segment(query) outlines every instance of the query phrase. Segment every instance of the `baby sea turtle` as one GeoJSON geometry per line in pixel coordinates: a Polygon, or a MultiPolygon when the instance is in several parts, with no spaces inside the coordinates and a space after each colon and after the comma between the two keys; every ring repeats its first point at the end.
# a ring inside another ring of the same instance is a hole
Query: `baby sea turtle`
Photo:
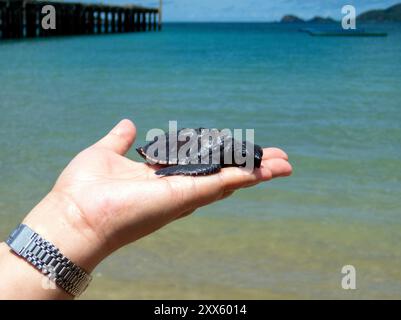
{"type": "Polygon", "coordinates": [[[163,167],[155,172],[156,175],[170,176],[173,175],[188,175],[192,176],[213,174],[219,172],[222,167],[228,167],[232,166],[239,167],[260,167],[264,150],[258,145],[246,141],[242,142],[235,140],[229,132],[223,130],[199,128],[195,129],[186,128],[179,130],[175,133],[171,134],[167,133],[162,135],[156,136],[153,141],[142,147],[136,149],[141,156],[151,164],[156,164],[163,167]]]}

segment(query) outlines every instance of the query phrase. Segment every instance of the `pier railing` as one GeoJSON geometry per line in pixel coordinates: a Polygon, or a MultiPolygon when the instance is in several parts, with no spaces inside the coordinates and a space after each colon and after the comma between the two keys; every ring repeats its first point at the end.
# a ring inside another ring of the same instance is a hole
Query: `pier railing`
{"type": "Polygon", "coordinates": [[[8,39],[42,37],[69,35],[99,34],[148,31],[159,30],[161,27],[159,19],[159,8],[149,8],[133,5],[121,6],[102,4],[98,4],[45,1],[19,0],[0,0],[0,39],[8,39]],[[55,12],[55,28],[43,28],[42,19],[47,15],[42,12],[42,8],[47,5],[54,6],[55,12]]]}

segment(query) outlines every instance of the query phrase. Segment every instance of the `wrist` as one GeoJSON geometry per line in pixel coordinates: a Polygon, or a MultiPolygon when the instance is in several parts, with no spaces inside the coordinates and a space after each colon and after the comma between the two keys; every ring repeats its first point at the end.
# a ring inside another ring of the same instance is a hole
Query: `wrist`
{"type": "Polygon", "coordinates": [[[0,270],[3,275],[7,275],[0,282],[0,300],[7,299],[19,299],[71,299],[74,297],[58,286],[51,286],[48,278],[28,263],[12,252],[6,243],[2,242],[0,245],[0,270]]]}
{"type": "MultiPolygon", "coordinates": [[[[86,225],[79,209],[69,198],[59,193],[51,192],[30,212],[22,222],[28,226],[42,238],[50,242],[60,250],[61,254],[88,273],[90,273],[94,268],[104,257],[104,252],[100,249],[103,247],[99,242],[94,232],[86,225]]],[[[74,297],[59,286],[49,286],[48,278],[28,262],[13,252],[6,243],[0,243],[0,270],[3,274],[7,274],[7,278],[0,282],[0,299],[66,299],[74,297]]]]}
{"type": "Polygon", "coordinates": [[[52,191],[26,216],[22,223],[26,224],[43,238],[55,245],[60,251],[65,256],[75,264],[82,268],[89,273],[93,270],[100,261],[107,255],[97,236],[90,226],[86,222],[79,208],[68,197],[63,194],[52,191]]]}

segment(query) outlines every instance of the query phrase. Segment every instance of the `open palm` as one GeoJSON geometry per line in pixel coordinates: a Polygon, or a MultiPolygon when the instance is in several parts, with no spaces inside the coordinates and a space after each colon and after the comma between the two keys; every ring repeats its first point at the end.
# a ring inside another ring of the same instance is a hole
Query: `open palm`
{"type": "Polygon", "coordinates": [[[220,173],[208,176],[191,177],[183,176],[160,177],[154,174],[156,168],[144,163],[133,161],[124,156],[135,140],[136,130],[131,121],[123,119],[112,131],[99,141],[76,156],[62,173],[54,186],[54,191],[68,197],[79,208],[80,214],[87,225],[104,241],[115,249],[122,246],[156,230],[166,224],[190,213],[199,207],[227,197],[237,189],[250,186],[276,177],[290,175],[292,170],[285,153],[279,149],[273,148],[265,148],[261,167],[252,172],[237,168],[223,168],[220,173]]]}

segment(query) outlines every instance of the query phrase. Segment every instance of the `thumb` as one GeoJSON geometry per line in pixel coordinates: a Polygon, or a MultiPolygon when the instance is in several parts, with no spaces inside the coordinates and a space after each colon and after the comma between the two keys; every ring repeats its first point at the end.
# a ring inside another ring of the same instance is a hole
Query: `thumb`
{"type": "Polygon", "coordinates": [[[95,147],[105,148],[115,152],[123,156],[129,149],[133,143],[136,137],[136,130],[135,126],[132,121],[128,120],[129,119],[124,119],[117,124],[106,136],[93,145],[95,147]]]}

